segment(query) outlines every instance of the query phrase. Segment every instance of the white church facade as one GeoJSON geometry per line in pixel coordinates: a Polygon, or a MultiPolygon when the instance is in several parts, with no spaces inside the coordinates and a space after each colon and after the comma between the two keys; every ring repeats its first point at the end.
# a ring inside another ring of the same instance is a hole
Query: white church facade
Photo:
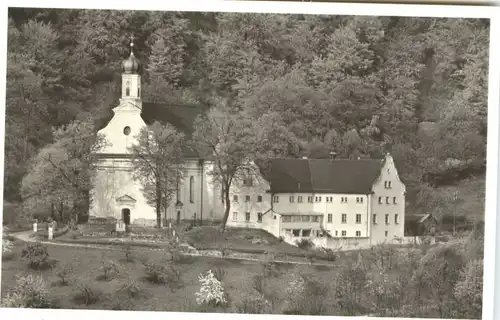
{"type": "MultiPolygon", "coordinates": [[[[132,50],[130,56],[122,62],[122,74],[121,97],[118,107],[113,108],[113,116],[104,128],[97,131],[106,139],[106,145],[98,154],[97,173],[91,193],[91,204],[88,216],[95,217],[112,217],[128,224],[156,225],[156,211],[154,205],[149,204],[143,194],[141,183],[133,178],[132,158],[129,149],[133,144],[137,143],[137,136],[143,128],[153,121],[167,121],[182,130],[189,130],[198,111],[192,107],[164,106],[142,102],[140,64],[132,50]]],[[[220,214],[223,210],[220,198],[220,191],[215,190],[209,174],[212,165],[211,161],[205,161],[188,152],[185,156],[184,171],[184,179],[179,182],[177,195],[170,208],[162,214],[162,219],[177,220],[200,218],[212,220],[221,218],[220,214]]]]}
{"type": "MultiPolygon", "coordinates": [[[[293,244],[302,239],[308,239],[319,246],[331,248],[360,248],[404,238],[405,198],[405,186],[400,179],[392,157],[388,154],[382,159],[272,159],[270,172],[265,179],[261,176],[234,182],[230,191],[231,209],[227,223],[228,227],[262,229],[293,244]]],[[[193,131],[193,121],[200,112],[199,108],[187,106],[165,106],[143,102],[141,92],[140,64],[131,50],[131,54],[122,64],[122,79],[120,104],[113,109],[113,116],[105,126],[97,132],[107,140],[107,145],[98,155],[98,168],[93,190],[89,215],[95,217],[112,217],[127,224],[156,226],[156,212],[154,204],[148,203],[142,192],[142,184],[133,178],[132,156],[128,148],[137,142],[136,138],[140,131],[154,121],[167,122],[188,134],[193,131]]],[[[213,164],[210,160],[202,159],[193,152],[185,150],[183,179],[179,183],[176,198],[166,212],[162,212],[162,220],[221,220],[225,210],[220,188],[214,182],[210,174],[213,164]]]]}

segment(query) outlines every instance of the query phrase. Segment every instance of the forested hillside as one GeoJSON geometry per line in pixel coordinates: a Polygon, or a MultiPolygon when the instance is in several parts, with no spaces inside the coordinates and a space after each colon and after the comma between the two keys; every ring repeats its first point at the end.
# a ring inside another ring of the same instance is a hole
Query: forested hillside
{"type": "Polygon", "coordinates": [[[256,14],[179,13],[133,11],[9,9],[4,193],[5,201],[21,202],[21,183],[38,151],[54,141],[53,128],[78,120],[91,119],[98,127],[108,117],[120,94],[120,63],[129,51],[130,35],[134,36],[135,54],[143,62],[144,100],[176,104],[195,104],[202,108],[222,106],[254,122],[267,124],[274,137],[266,149],[268,157],[327,157],[332,150],[342,157],[379,157],[387,151],[392,154],[409,192],[409,199],[418,210],[434,210],[437,202],[435,187],[452,184],[471,175],[484,175],[486,148],[489,20],[455,19],[256,14]]]}

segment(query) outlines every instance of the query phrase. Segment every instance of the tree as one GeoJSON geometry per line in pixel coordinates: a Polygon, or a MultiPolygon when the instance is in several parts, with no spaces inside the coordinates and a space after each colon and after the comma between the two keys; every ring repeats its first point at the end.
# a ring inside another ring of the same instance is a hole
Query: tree
{"type": "Polygon", "coordinates": [[[87,214],[89,206],[89,193],[92,187],[92,181],[96,171],[96,161],[95,154],[107,143],[102,136],[97,135],[94,127],[88,119],[74,121],[66,126],[58,128],[53,131],[54,143],[48,145],[40,150],[33,160],[27,175],[23,178],[21,191],[25,204],[32,209],[41,205],[50,206],[59,204],[71,207],[71,222],[76,223],[78,216],[87,214]]]}
{"type": "Polygon", "coordinates": [[[225,210],[221,226],[221,231],[225,230],[231,207],[230,194],[230,189],[234,182],[255,174],[255,168],[252,164],[253,158],[255,154],[254,131],[251,121],[240,113],[230,111],[227,105],[222,105],[219,109],[213,108],[204,115],[197,118],[194,123],[195,130],[192,139],[193,147],[198,151],[200,155],[213,159],[214,167],[209,173],[212,175],[214,182],[220,185],[222,200],[225,206],[225,210]]]}
{"type": "Polygon", "coordinates": [[[161,227],[161,218],[162,210],[166,211],[178,189],[178,183],[182,177],[182,152],[185,145],[184,134],[179,132],[172,125],[155,122],[149,127],[144,127],[137,137],[137,143],[129,147],[133,157],[132,163],[134,170],[134,179],[140,181],[143,187],[142,192],[150,204],[155,206],[157,218],[157,228],[161,227]]]}
{"type": "Polygon", "coordinates": [[[461,272],[459,279],[454,288],[454,295],[459,302],[460,315],[461,317],[474,318],[480,318],[482,310],[483,277],[483,273],[484,259],[470,260],[461,272]]]}

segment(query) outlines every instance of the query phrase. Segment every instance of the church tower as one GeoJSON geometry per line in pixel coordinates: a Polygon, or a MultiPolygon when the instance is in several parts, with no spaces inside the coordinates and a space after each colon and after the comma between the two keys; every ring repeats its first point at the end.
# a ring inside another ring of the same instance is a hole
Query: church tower
{"type": "Polygon", "coordinates": [[[141,66],[139,60],[135,56],[133,50],[134,45],[132,36],[130,47],[130,53],[129,57],[122,62],[122,93],[120,101],[121,104],[129,102],[136,106],[140,109],[142,109],[141,90],[141,79],[140,70],[141,66]]]}

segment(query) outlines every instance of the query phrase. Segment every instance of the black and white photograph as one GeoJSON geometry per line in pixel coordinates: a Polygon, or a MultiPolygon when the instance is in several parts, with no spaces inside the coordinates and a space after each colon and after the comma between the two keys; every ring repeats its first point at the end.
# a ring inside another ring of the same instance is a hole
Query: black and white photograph
{"type": "Polygon", "coordinates": [[[494,14],[471,9],[470,13],[433,15],[375,11],[372,15],[319,10],[286,12],[287,2],[276,3],[277,9],[259,13],[260,2],[247,2],[249,11],[231,10],[231,0],[213,10],[185,9],[158,10],[9,7],[2,22],[5,29],[5,96],[3,150],[1,308],[92,310],[236,314],[457,319],[479,319],[492,314],[492,301],[482,286],[495,281],[485,276],[485,259],[495,266],[495,243],[485,244],[485,230],[495,233],[497,144],[498,118],[492,118],[491,79],[491,29],[494,14]],[[483,301],[491,300],[486,312],[483,301]]]}

